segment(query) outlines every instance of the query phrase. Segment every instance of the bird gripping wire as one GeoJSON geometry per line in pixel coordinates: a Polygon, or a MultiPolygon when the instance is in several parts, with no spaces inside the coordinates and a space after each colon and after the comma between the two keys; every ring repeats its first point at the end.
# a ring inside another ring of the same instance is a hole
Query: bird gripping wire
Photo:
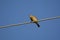
{"type": "MultiPolygon", "coordinates": [[[[33,23],[35,22],[25,22],[23,23],[13,24],[2,26],[0,26],[0,28],[5,28],[9,27],[16,26],[27,24],[33,23]]],[[[56,19],[60,18],[60,16],[56,16],[56,17],[47,18],[39,20],[37,21],[39,22],[43,22],[44,21],[56,19]]]]}

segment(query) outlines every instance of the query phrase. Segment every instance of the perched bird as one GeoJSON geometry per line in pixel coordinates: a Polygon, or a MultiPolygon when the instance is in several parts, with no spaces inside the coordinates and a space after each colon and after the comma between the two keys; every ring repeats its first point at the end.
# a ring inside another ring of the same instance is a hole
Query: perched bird
{"type": "Polygon", "coordinates": [[[38,24],[38,20],[35,16],[31,15],[30,16],[30,20],[35,23],[39,28],[41,26],[38,24]]]}

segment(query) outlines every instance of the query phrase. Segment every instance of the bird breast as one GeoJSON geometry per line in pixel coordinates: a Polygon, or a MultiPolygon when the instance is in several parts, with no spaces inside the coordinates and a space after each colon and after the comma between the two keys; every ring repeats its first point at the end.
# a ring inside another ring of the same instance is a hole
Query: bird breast
{"type": "Polygon", "coordinates": [[[35,17],[33,16],[29,18],[32,20],[30,21],[36,22],[39,20],[35,17]]]}

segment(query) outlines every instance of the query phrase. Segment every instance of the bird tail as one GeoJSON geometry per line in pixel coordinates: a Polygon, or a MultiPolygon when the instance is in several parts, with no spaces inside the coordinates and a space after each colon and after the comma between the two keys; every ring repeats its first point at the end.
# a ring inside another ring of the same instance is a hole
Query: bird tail
{"type": "Polygon", "coordinates": [[[41,26],[37,23],[35,24],[39,27],[41,26]]]}

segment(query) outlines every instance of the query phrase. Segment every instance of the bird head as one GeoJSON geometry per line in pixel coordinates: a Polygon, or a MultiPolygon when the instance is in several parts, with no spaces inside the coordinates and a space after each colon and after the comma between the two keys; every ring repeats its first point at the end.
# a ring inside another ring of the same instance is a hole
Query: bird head
{"type": "Polygon", "coordinates": [[[32,17],[32,14],[29,14],[30,17],[32,17]]]}

